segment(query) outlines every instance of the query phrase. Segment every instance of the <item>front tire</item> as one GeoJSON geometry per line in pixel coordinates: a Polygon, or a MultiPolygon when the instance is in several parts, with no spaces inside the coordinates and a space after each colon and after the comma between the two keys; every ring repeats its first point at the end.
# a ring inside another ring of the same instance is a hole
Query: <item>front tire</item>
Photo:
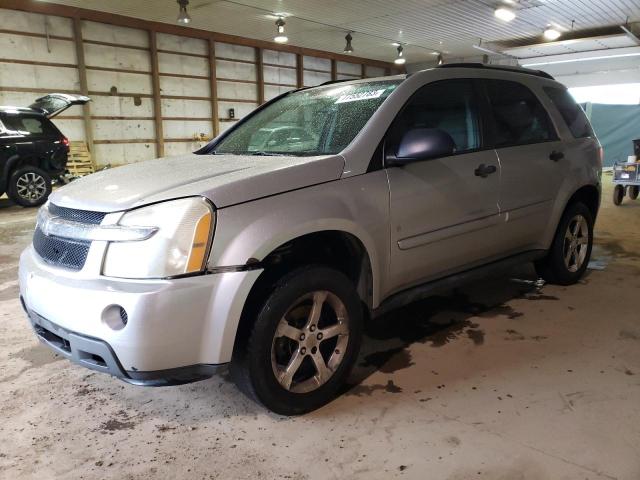
{"type": "Polygon", "coordinates": [[[535,264],[538,275],[548,282],[561,285],[570,285],[576,283],[584,274],[590,259],[593,243],[593,227],[594,221],[592,213],[586,205],[580,202],[576,202],[567,207],[560,221],[550,249],[546,257],[535,264]]]}
{"type": "Polygon", "coordinates": [[[231,374],[238,387],[246,394],[274,412],[283,415],[296,415],[312,411],[326,404],[334,398],[349,374],[356,360],[362,337],[362,310],[359,297],[351,281],[341,272],[322,266],[310,266],[297,269],[278,280],[257,316],[247,339],[235,349],[231,365],[231,374]]]}
{"type": "Polygon", "coordinates": [[[9,198],[15,203],[24,207],[35,207],[44,204],[47,200],[52,190],[52,184],[51,177],[43,170],[34,166],[25,166],[19,168],[12,173],[9,180],[8,193],[9,198]]]}
{"type": "Polygon", "coordinates": [[[640,187],[638,186],[629,186],[628,189],[628,194],[630,198],[630,199],[635,200],[638,198],[640,191],[640,187]]]}

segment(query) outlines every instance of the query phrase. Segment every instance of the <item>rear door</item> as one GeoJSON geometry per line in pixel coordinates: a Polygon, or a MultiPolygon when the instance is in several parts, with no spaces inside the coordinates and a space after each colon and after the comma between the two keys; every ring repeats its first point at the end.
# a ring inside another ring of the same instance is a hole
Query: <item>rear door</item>
{"type": "Polygon", "coordinates": [[[499,166],[494,149],[484,147],[481,131],[481,119],[478,93],[474,80],[452,79],[427,84],[418,90],[399,114],[386,138],[386,149],[396,149],[402,134],[412,128],[433,128],[443,130],[453,138],[456,148],[454,155],[387,168],[390,193],[391,242],[390,277],[390,289],[396,291],[472,264],[495,254],[500,248],[494,233],[499,220],[498,202],[499,194],[499,166]],[[492,167],[493,173],[484,175],[476,174],[482,164],[492,167]]]}
{"type": "Polygon", "coordinates": [[[506,217],[506,222],[500,230],[506,251],[536,248],[547,226],[555,199],[567,167],[562,143],[548,114],[540,100],[528,86],[515,80],[484,80],[489,106],[487,118],[492,143],[495,147],[501,168],[499,205],[501,213],[506,217]]]}
{"type": "Polygon", "coordinates": [[[29,107],[44,114],[47,118],[51,118],[59,114],[74,105],[83,105],[90,101],[89,97],[72,94],[53,93],[39,98],[32,104],[29,107]]]}

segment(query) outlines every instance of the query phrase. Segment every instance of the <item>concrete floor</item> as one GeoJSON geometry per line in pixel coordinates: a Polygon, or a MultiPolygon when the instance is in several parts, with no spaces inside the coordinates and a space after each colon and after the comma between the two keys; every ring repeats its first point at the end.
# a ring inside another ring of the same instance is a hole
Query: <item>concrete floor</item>
{"type": "Polygon", "coordinates": [[[272,415],[243,397],[225,376],[190,385],[158,389],[136,387],[84,369],[56,357],[35,340],[17,300],[16,270],[18,253],[29,241],[36,211],[0,204],[0,479],[51,478],[78,479],[233,478],[377,478],[529,480],[594,479],[640,479],[640,201],[613,207],[608,176],[607,185],[598,224],[594,267],[580,284],[568,288],[546,285],[540,292],[513,278],[535,279],[530,268],[465,288],[447,297],[438,297],[392,314],[386,324],[372,328],[350,389],[324,409],[296,419],[272,415]]]}

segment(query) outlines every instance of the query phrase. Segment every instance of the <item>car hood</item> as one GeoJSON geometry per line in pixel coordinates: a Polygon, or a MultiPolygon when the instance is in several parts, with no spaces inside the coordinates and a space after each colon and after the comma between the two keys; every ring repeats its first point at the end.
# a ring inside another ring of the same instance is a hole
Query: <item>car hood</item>
{"type": "Polygon", "coordinates": [[[344,169],[344,159],[340,156],[305,157],[283,156],[200,155],[190,154],[182,156],[161,158],[137,163],[99,172],[76,180],[54,192],[50,197],[50,202],[63,207],[106,212],[120,211],[165,200],[198,195],[208,198],[219,208],[317,184],[339,179],[344,169]]]}

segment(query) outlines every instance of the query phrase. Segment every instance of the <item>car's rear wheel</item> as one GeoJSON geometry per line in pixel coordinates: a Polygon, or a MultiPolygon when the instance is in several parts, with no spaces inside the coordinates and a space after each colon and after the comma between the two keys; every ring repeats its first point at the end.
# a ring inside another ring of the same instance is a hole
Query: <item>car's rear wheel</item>
{"type": "Polygon", "coordinates": [[[44,204],[51,192],[52,187],[51,178],[46,172],[41,169],[34,166],[24,166],[16,170],[11,174],[9,182],[8,195],[15,203],[25,207],[34,207],[44,204]]]}
{"type": "Polygon", "coordinates": [[[616,205],[620,205],[622,202],[624,198],[625,194],[625,190],[624,186],[620,185],[615,185],[613,193],[613,203],[616,205]]]}
{"type": "Polygon", "coordinates": [[[638,186],[629,186],[628,189],[628,194],[631,199],[635,200],[638,198],[640,191],[640,187],[638,186]]]}
{"type": "Polygon", "coordinates": [[[318,408],[333,399],[348,375],[357,357],[362,337],[362,311],[359,297],[351,281],[339,271],[320,266],[299,268],[280,279],[259,312],[246,342],[236,348],[231,366],[232,376],[241,390],[274,412],[285,415],[302,414],[318,408]]]}
{"type": "Polygon", "coordinates": [[[547,282],[564,285],[569,285],[577,282],[583,275],[586,270],[591,254],[593,242],[593,215],[587,206],[579,201],[568,206],[561,219],[552,244],[547,256],[536,263],[537,273],[547,282]]]}

